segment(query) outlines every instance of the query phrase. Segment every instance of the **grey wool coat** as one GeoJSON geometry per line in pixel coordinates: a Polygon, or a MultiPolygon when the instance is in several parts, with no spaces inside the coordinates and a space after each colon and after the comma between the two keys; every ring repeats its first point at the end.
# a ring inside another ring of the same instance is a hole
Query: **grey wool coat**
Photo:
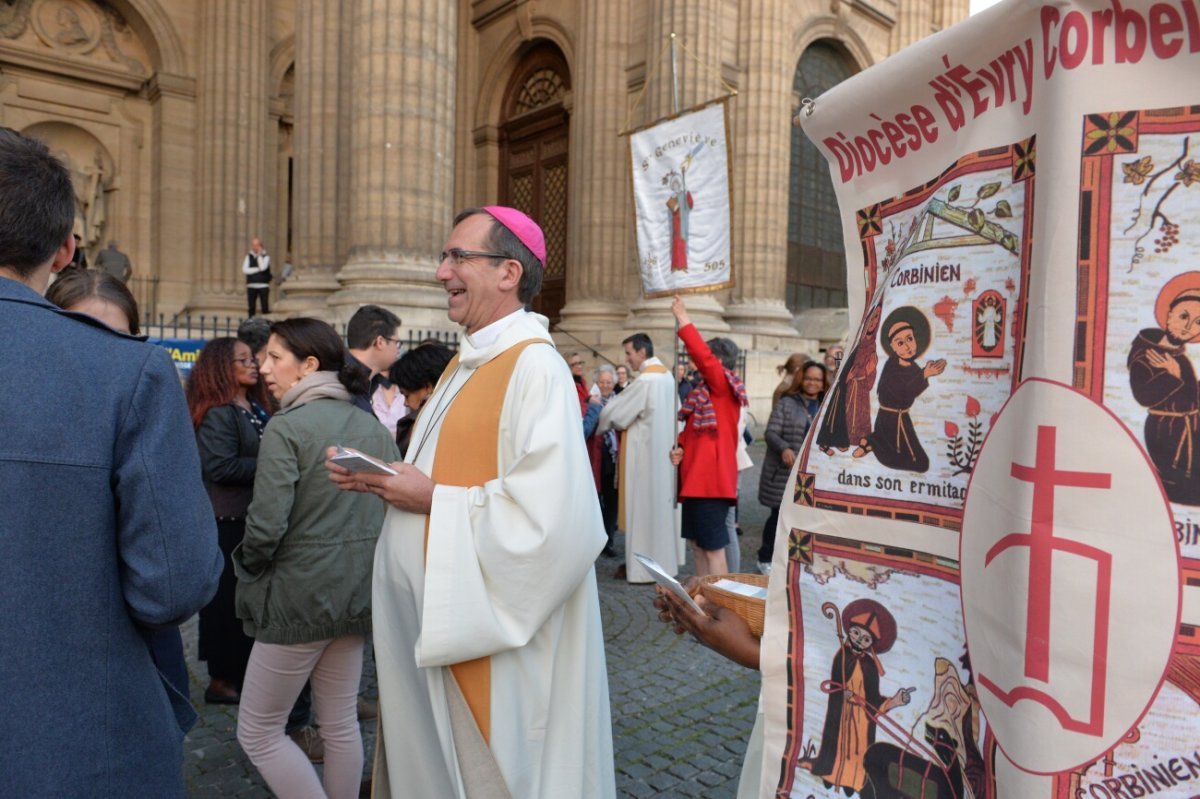
{"type": "Polygon", "coordinates": [[[765,434],[767,449],[761,472],[758,498],[761,504],[770,508],[779,505],[783,497],[791,467],[783,465],[782,452],[789,448],[798,454],[804,439],[813,420],[809,415],[800,396],[784,394],[776,403],[769,418],[765,434]]]}
{"type": "Polygon", "coordinates": [[[0,719],[0,797],[182,797],[182,738],[167,687],[138,630],[179,624],[193,614],[214,594],[222,567],[211,506],[203,487],[194,437],[176,370],[163,349],[115,332],[92,318],[59,310],[22,283],[0,277],[0,694],[4,697],[0,719]]]}

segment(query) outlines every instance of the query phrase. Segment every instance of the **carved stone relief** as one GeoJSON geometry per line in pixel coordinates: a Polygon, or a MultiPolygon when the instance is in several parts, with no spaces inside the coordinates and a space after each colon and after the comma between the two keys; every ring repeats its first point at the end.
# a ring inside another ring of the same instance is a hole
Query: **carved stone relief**
{"type": "Polygon", "coordinates": [[[120,12],[102,0],[0,0],[0,39],[10,40],[14,44],[36,50],[51,50],[90,60],[96,60],[138,76],[149,75],[151,64],[146,48],[120,12]]]}
{"type": "Polygon", "coordinates": [[[76,217],[73,232],[80,236],[90,258],[103,244],[108,218],[109,195],[112,190],[116,167],[113,157],[103,143],[90,133],[74,125],[63,122],[43,122],[31,126],[23,132],[40,140],[68,167],[72,177],[76,202],[76,217]]]}
{"type": "Polygon", "coordinates": [[[94,8],[80,0],[53,0],[49,3],[44,0],[35,4],[31,17],[34,30],[43,43],[53,48],[84,55],[94,49],[99,42],[101,24],[94,8]]]}

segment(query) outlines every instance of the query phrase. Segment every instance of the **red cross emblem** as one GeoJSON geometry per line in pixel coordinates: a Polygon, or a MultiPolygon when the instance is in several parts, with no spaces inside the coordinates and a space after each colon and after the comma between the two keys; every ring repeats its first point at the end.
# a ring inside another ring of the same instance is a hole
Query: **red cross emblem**
{"type": "Polygon", "coordinates": [[[1012,463],[1011,477],[1033,484],[1031,532],[1012,533],[991,547],[985,560],[985,568],[1002,554],[1015,548],[1027,548],[1029,564],[1027,613],[1024,652],[1026,677],[1048,683],[1050,675],[1051,591],[1053,584],[1053,555],[1057,551],[1074,553],[1097,564],[1096,604],[1094,610],[1094,633],[1092,685],[1092,700],[1087,721],[1075,720],[1049,693],[1033,688],[1019,688],[1009,692],[1002,689],[981,673],[979,682],[1009,707],[1023,698],[1044,704],[1066,729],[1097,735],[1102,732],[1109,602],[1111,593],[1112,555],[1100,549],[1054,536],[1055,487],[1111,488],[1111,475],[1106,473],[1065,471],[1056,468],[1056,427],[1039,426],[1037,430],[1037,461],[1033,467],[1012,463]]]}
{"type": "Polygon", "coordinates": [[[969,485],[964,512],[961,560],[964,623],[985,714],[1009,760],[1021,770],[1045,774],[1071,770],[1102,755],[1138,721],[1159,688],[1171,654],[1180,606],[1178,554],[1166,498],[1140,445],[1108,410],[1069,388],[1041,379],[1023,382],[991,429],[969,485]]]}

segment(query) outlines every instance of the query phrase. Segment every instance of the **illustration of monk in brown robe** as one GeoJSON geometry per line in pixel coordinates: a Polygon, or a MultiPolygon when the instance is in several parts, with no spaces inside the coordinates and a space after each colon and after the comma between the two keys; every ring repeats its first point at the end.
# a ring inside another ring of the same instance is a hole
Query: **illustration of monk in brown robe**
{"type": "Polygon", "coordinates": [[[856,443],[868,435],[871,429],[871,416],[870,393],[875,383],[878,360],[876,337],[882,310],[882,305],[876,305],[869,313],[862,334],[845,367],[839,375],[826,405],[827,409],[816,442],[821,451],[830,456],[834,447],[845,452],[852,442],[856,443]]]}
{"type": "Polygon", "coordinates": [[[893,469],[921,473],[928,471],[930,461],[918,438],[909,412],[915,401],[929,386],[928,378],[944,373],[946,360],[932,360],[921,366],[915,362],[927,349],[931,340],[931,329],[927,318],[917,307],[902,306],[890,312],[881,329],[881,345],[890,356],[883,368],[877,389],[878,408],[873,431],[861,440],[852,455],[858,459],[872,452],[881,464],[893,469]]]}
{"type": "Polygon", "coordinates": [[[1194,368],[1185,353],[1185,346],[1200,337],[1200,272],[1192,271],[1179,275],[1169,281],[1159,293],[1155,306],[1155,314],[1159,327],[1141,330],[1133,341],[1127,362],[1130,373],[1130,386],[1135,400],[1148,409],[1144,430],[1144,443],[1169,499],[1174,503],[1200,506],[1200,465],[1196,448],[1200,443],[1200,388],[1194,368]]]}

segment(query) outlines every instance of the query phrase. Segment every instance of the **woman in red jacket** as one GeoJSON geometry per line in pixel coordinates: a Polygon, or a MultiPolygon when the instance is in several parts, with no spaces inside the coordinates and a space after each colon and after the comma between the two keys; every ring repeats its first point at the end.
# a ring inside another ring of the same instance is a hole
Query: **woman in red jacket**
{"type": "Polygon", "coordinates": [[[740,411],[748,402],[743,382],[731,371],[736,365],[738,350],[730,339],[715,338],[705,342],[690,320],[682,298],[676,295],[671,309],[679,324],[678,334],[687,348],[691,361],[702,377],[682,404],[679,415],[685,426],[679,437],[678,446],[672,453],[672,462],[680,465],[680,495],[682,508],[682,536],[692,542],[697,576],[725,573],[728,569],[724,549],[729,542],[728,513],[737,500],[738,478],[736,456],[740,411]]]}

